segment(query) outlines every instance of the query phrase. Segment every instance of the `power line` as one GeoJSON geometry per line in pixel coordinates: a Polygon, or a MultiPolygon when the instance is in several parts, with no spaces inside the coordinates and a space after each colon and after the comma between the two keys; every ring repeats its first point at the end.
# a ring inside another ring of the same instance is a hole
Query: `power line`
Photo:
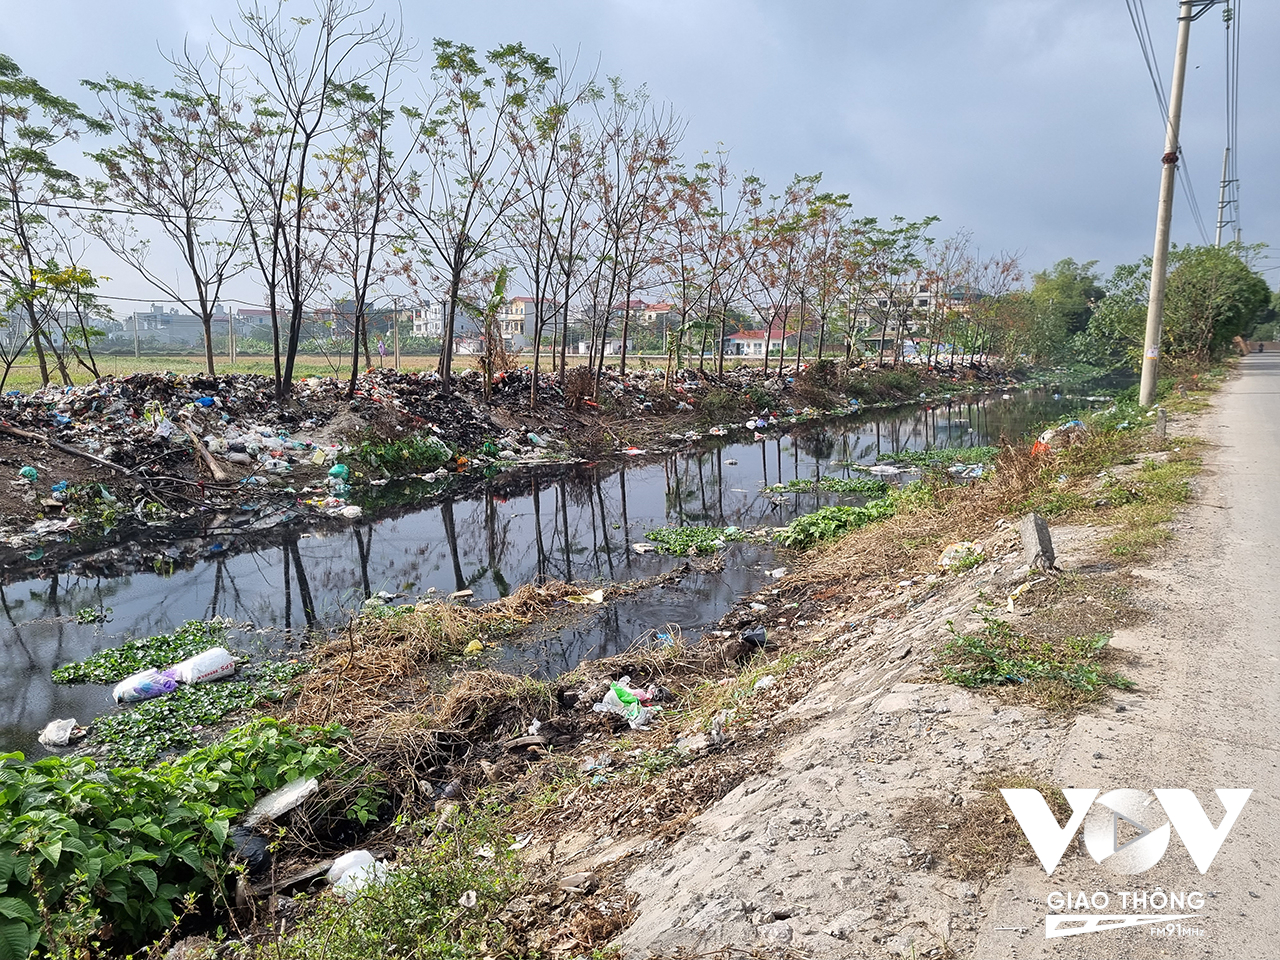
{"type": "MultiPolygon", "coordinates": [[[[1146,14],[1144,0],[1126,0],[1126,4],[1155,93],[1162,122],[1168,124],[1168,104],[1146,14]]],[[[1189,169],[1189,163],[1179,141],[1178,148],[1180,161],[1176,172],[1186,200],[1189,206],[1193,222],[1204,243],[1209,244],[1209,237],[1195,192],[1189,169]]]]}

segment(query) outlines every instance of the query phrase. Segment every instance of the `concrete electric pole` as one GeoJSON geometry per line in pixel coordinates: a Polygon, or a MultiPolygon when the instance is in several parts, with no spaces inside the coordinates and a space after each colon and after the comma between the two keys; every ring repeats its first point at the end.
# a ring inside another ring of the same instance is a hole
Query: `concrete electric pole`
{"type": "Polygon", "coordinates": [[[1169,107],[1155,238],[1139,397],[1141,406],[1151,406],[1154,401],[1158,376],[1163,306],[1165,293],[1169,237],[1176,172],[1179,155],[1179,129],[1191,22],[1221,0],[1181,0],[1179,22],[1169,107]]]}
{"type": "Polygon", "coordinates": [[[1220,248],[1222,244],[1222,238],[1223,228],[1231,221],[1227,219],[1226,210],[1230,203],[1227,197],[1227,188],[1232,181],[1228,181],[1228,168],[1230,152],[1229,146],[1224,149],[1223,166],[1220,187],[1218,220],[1216,225],[1215,246],[1220,248]]]}

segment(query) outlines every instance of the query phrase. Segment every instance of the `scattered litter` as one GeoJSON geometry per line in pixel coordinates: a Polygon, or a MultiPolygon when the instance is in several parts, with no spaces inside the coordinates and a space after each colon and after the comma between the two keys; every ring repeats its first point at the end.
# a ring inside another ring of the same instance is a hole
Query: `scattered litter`
{"type": "Polygon", "coordinates": [[[264,821],[273,820],[294,809],[319,789],[319,782],[314,778],[298,778],[287,783],[259,799],[244,817],[244,825],[252,827],[264,821]]]}
{"type": "Polygon", "coordinates": [[[936,565],[941,568],[948,569],[975,557],[982,557],[985,548],[983,544],[971,541],[963,541],[950,544],[941,553],[936,565]]]}
{"type": "Polygon", "coordinates": [[[657,549],[654,544],[640,542],[642,543],[633,543],[632,548],[635,553],[642,555],[652,553],[657,549]]]}
{"type": "Polygon", "coordinates": [[[475,908],[478,902],[478,896],[476,890],[466,890],[460,897],[458,901],[458,905],[469,910],[475,908]]]}
{"type": "Polygon", "coordinates": [[[469,599],[474,596],[474,592],[468,588],[450,593],[447,598],[451,600],[462,600],[469,599]]]}
{"type": "Polygon", "coordinates": [[[464,649],[464,655],[471,656],[477,655],[483,651],[484,647],[483,642],[478,639],[472,639],[464,649]]]}
{"type": "Polygon", "coordinates": [[[19,471],[19,477],[24,480],[34,483],[38,480],[38,472],[34,466],[25,465],[19,471]]]}
{"type": "Polygon", "coordinates": [[[603,589],[598,589],[587,594],[564,597],[566,602],[578,604],[600,604],[604,602],[605,594],[603,589]]]}
{"type": "Polygon", "coordinates": [[[772,675],[765,675],[757,680],[753,686],[753,691],[756,692],[766,691],[776,684],[776,678],[772,675]]]}
{"type": "Polygon", "coordinates": [[[178,686],[178,680],[168,673],[152,668],[134,674],[119,682],[111,692],[115,703],[136,702],[154,698],[173,692],[178,686]]]}
{"type": "Polygon", "coordinates": [[[1008,595],[1007,600],[1007,608],[1010,613],[1015,612],[1015,601],[1019,598],[1033,586],[1044,581],[1045,578],[1036,578],[1036,579],[1025,582],[1019,586],[1008,595]]]}
{"type": "MultiPolygon", "coordinates": [[[[366,851],[355,851],[354,854],[365,854],[357,863],[348,866],[332,884],[335,892],[350,901],[356,898],[368,887],[380,885],[386,881],[390,869],[387,864],[377,861],[366,851]]],[[[338,861],[334,862],[337,868],[338,861]]],[[[329,875],[333,873],[332,867],[329,875]]]]}
{"type": "Polygon", "coordinates": [[[752,602],[750,605],[750,609],[753,611],[760,612],[765,611],[769,608],[765,604],[757,602],[752,602]]]}
{"type": "Polygon", "coordinates": [[[620,681],[612,682],[609,690],[603,697],[600,702],[593,705],[594,712],[611,713],[624,717],[632,729],[648,729],[648,724],[662,708],[646,706],[642,702],[652,700],[656,693],[656,689],[636,690],[629,687],[630,677],[625,675],[620,681]]]}
{"type": "Polygon", "coordinates": [[[787,575],[787,567],[783,566],[767,571],[769,576],[775,579],[780,579],[787,575]]]}
{"type": "Polygon", "coordinates": [[[250,880],[259,880],[270,872],[273,861],[272,853],[266,839],[245,826],[238,826],[231,829],[228,835],[233,847],[233,858],[245,864],[247,875],[250,880]]]}

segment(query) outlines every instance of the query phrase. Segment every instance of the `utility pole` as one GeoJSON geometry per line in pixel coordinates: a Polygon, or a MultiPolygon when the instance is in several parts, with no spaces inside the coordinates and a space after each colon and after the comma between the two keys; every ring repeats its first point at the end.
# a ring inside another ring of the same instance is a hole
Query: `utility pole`
{"type": "Polygon", "coordinates": [[[1227,188],[1229,183],[1228,176],[1228,166],[1230,150],[1229,146],[1224,149],[1224,155],[1220,191],[1215,239],[1215,247],[1221,247],[1223,227],[1230,221],[1226,218],[1226,209],[1229,203],[1226,198],[1227,188]]]}
{"type": "Polygon", "coordinates": [[[1162,317],[1165,292],[1169,237],[1177,163],[1179,158],[1179,129],[1191,22],[1221,0],[1183,0],[1180,4],[1179,23],[1164,153],[1162,157],[1162,173],[1157,218],[1139,397],[1141,406],[1151,406],[1154,401],[1159,369],[1159,348],[1162,332],[1162,317]]]}

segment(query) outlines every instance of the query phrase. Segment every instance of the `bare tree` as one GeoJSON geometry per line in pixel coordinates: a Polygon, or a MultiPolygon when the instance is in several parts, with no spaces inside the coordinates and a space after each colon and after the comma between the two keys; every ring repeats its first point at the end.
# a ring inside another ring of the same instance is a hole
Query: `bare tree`
{"type": "Polygon", "coordinates": [[[515,155],[520,197],[508,216],[513,249],[528,282],[533,308],[532,335],[534,353],[530,391],[530,408],[537,407],[541,343],[546,323],[560,311],[554,298],[561,287],[556,253],[572,242],[579,223],[568,210],[577,206],[573,193],[580,177],[574,155],[580,133],[575,128],[572,113],[576,106],[599,99],[602,93],[592,78],[584,82],[573,81],[574,65],[560,62],[553,83],[545,84],[529,110],[509,115],[509,138],[515,155]],[[562,186],[571,193],[568,197],[561,193],[562,186]]]}
{"type": "Polygon", "coordinates": [[[428,259],[437,259],[448,290],[439,371],[444,392],[451,390],[454,330],[464,276],[499,242],[504,242],[507,217],[522,195],[516,159],[509,147],[509,131],[530,108],[542,85],[554,78],[556,70],[548,59],[526,50],[522,44],[509,44],[488,52],[483,65],[472,46],[436,39],[433,75],[437,86],[421,106],[402,108],[413,126],[413,149],[425,158],[425,169],[415,169],[394,184],[397,198],[428,259]]]}
{"type": "Polygon", "coordinates": [[[398,87],[398,73],[413,58],[412,46],[397,28],[378,37],[377,71],[367,83],[353,82],[347,87],[340,110],[345,116],[345,135],[340,144],[317,155],[318,169],[317,203],[312,209],[315,227],[330,235],[329,254],[334,274],[342,278],[344,287],[352,292],[352,353],[347,398],[353,398],[359,370],[359,354],[363,346],[366,364],[372,364],[368,341],[368,315],[371,289],[391,277],[411,271],[401,222],[404,215],[393,203],[393,184],[401,174],[407,157],[395,159],[390,140],[395,114],[391,99],[398,87]]]}
{"type": "Polygon", "coordinates": [[[261,277],[272,322],[277,397],[290,393],[308,301],[319,291],[328,268],[326,260],[333,234],[309,230],[317,200],[315,169],[317,154],[330,144],[331,135],[345,128],[342,108],[355,86],[376,75],[392,29],[384,17],[368,26],[360,20],[370,7],[348,0],[314,0],[315,17],[294,17],[281,0],[272,5],[253,0],[241,9],[240,26],[224,35],[231,49],[223,56],[198,59],[188,53],[175,64],[180,84],[207,105],[217,154],[226,170],[241,216],[246,220],[253,261],[261,277]],[[282,332],[280,318],[284,304],[288,306],[288,327],[282,332]],[[247,72],[233,57],[237,53],[247,60],[247,72]]]}
{"type": "Polygon", "coordinates": [[[669,172],[685,126],[669,105],[654,106],[644,88],[629,94],[618,78],[610,78],[611,93],[596,110],[601,132],[601,160],[595,180],[602,230],[602,263],[607,265],[607,282],[601,286],[607,293],[607,308],[600,326],[601,341],[596,373],[597,390],[603,371],[609,316],[618,295],[622,296],[622,329],[619,371],[625,374],[626,354],[634,294],[641,289],[642,276],[655,262],[658,248],[654,238],[669,208],[663,195],[669,183],[669,172]]]}
{"type": "MultiPolygon", "coordinates": [[[[123,206],[124,214],[95,211],[84,218],[87,230],[156,289],[201,319],[204,335],[207,373],[215,373],[212,325],[215,307],[225,283],[245,268],[241,255],[248,226],[243,219],[231,221],[221,217],[230,184],[226,166],[217,159],[217,145],[210,139],[206,102],[200,95],[184,91],[160,92],[154,88],[108,76],[104,82],[81,81],[97,94],[103,107],[102,120],[111,126],[118,144],[89,154],[102,169],[105,179],[89,181],[96,203],[123,206]],[[149,263],[151,241],[140,234],[134,221],[145,216],[178,254],[191,285],[187,291],[149,263]]],[[[233,336],[231,316],[227,316],[228,336],[233,336]]]]}

